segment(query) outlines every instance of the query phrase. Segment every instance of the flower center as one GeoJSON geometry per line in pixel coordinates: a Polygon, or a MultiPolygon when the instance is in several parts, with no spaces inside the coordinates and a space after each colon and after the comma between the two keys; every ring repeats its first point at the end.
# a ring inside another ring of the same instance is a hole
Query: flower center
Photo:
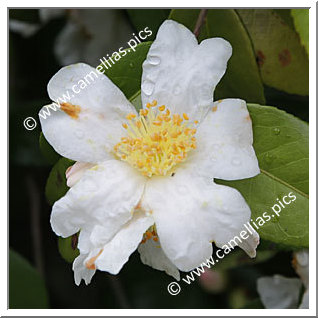
{"type": "Polygon", "coordinates": [[[196,148],[196,140],[194,136],[196,132],[194,125],[198,123],[197,121],[191,123],[187,114],[180,115],[176,114],[171,115],[170,111],[164,105],[157,107],[157,100],[147,104],[147,109],[141,109],[138,117],[134,114],[127,114],[128,123],[124,123],[123,126],[127,131],[127,137],[120,138],[122,140],[113,147],[117,156],[122,160],[127,162],[137,169],[141,171],[143,175],[150,177],[153,175],[167,175],[175,165],[185,160],[189,151],[196,148]]]}

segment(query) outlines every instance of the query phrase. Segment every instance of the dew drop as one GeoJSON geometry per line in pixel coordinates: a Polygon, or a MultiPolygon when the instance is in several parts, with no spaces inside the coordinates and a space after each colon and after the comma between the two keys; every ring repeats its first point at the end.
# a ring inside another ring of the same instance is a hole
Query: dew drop
{"type": "Polygon", "coordinates": [[[161,61],[159,57],[155,56],[148,56],[148,57],[147,59],[150,64],[154,65],[158,65],[160,62],[161,61]]]}
{"type": "Polygon", "coordinates": [[[273,131],[275,135],[279,135],[280,133],[280,129],[278,128],[274,128],[273,131]]]}
{"type": "Polygon", "coordinates": [[[234,157],[231,162],[233,166],[240,166],[241,164],[241,160],[235,157],[234,157]]]}
{"type": "Polygon", "coordinates": [[[148,80],[147,80],[142,83],[141,88],[144,93],[149,96],[153,93],[154,87],[155,86],[154,83],[148,80]]]}

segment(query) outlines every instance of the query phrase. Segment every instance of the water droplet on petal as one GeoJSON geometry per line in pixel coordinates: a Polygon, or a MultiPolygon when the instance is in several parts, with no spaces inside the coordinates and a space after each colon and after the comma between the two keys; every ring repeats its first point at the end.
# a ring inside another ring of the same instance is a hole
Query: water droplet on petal
{"type": "Polygon", "coordinates": [[[154,83],[148,80],[147,80],[142,83],[141,88],[144,93],[149,96],[153,93],[154,87],[155,86],[154,83]]]}
{"type": "Polygon", "coordinates": [[[280,133],[280,129],[278,128],[274,128],[273,131],[275,135],[279,135],[280,133]]]}
{"type": "Polygon", "coordinates": [[[160,62],[161,61],[159,57],[155,56],[148,56],[147,59],[150,64],[154,65],[158,65],[160,62]]]}
{"type": "Polygon", "coordinates": [[[234,157],[231,162],[233,166],[240,166],[241,164],[241,160],[239,158],[235,157],[234,157]]]}

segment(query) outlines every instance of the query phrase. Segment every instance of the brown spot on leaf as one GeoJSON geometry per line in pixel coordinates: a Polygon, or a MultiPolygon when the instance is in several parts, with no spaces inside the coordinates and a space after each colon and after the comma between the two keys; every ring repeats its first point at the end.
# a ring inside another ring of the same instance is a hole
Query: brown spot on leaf
{"type": "Polygon", "coordinates": [[[77,105],[74,105],[70,103],[62,103],[61,106],[61,110],[62,110],[68,115],[72,118],[74,119],[78,119],[78,114],[80,113],[81,109],[81,107],[77,105]]]}
{"type": "Polygon", "coordinates": [[[291,54],[288,49],[285,49],[281,51],[278,55],[280,64],[284,67],[290,64],[291,62],[291,54]]]}
{"type": "Polygon", "coordinates": [[[259,67],[263,66],[263,65],[265,61],[265,56],[261,50],[258,50],[256,54],[256,59],[257,63],[259,66],[259,67]]]}

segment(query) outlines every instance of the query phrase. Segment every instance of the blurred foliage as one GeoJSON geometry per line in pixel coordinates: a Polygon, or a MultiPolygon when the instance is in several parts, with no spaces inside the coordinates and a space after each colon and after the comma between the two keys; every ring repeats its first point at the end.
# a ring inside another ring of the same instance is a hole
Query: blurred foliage
{"type": "Polygon", "coordinates": [[[169,9],[127,9],[127,12],[132,23],[137,31],[142,30],[146,27],[147,27],[152,31],[152,35],[146,39],[149,41],[153,41],[159,28],[163,21],[167,19],[169,15],[170,11],[169,9]]]}
{"type": "Polygon", "coordinates": [[[17,253],[12,250],[9,250],[9,309],[18,309],[31,308],[41,309],[48,308],[48,298],[46,288],[43,279],[37,271],[21,256],[17,253]]]}
{"type": "MultiPolygon", "coordinates": [[[[280,274],[291,277],[295,274],[291,266],[291,249],[308,245],[308,205],[306,196],[300,195],[287,212],[282,210],[279,221],[269,222],[261,231],[262,238],[256,260],[249,259],[242,250],[236,249],[214,268],[223,272],[228,283],[225,290],[212,296],[202,288],[198,279],[190,285],[183,284],[181,294],[173,297],[165,290],[172,278],[141,263],[138,253],[134,253],[119,275],[115,277],[98,271],[90,284],[77,287],[74,283],[71,265],[66,263],[72,261],[78,252],[74,247],[74,238],[58,239],[51,229],[49,221],[51,205],[67,192],[65,171],[74,162],[59,156],[43,137],[39,124],[33,131],[27,131],[23,126],[23,119],[31,115],[38,120],[37,114],[41,107],[49,102],[45,85],[61,66],[54,54],[54,46],[57,37],[67,24],[68,15],[42,23],[38,9],[9,9],[9,18],[39,25],[39,30],[27,38],[16,32],[10,31],[9,42],[9,107],[10,215],[10,246],[20,254],[10,251],[9,288],[10,308],[79,308],[123,308],[122,297],[126,299],[130,308],[262,308],[256,289],[256,278],[266,275],[280,274]],[[38,191],[40,196],[39,206],[42,213],[39,219],[41,235],[42,251],[34,251],[34,223],[32,191],[38,191]],[[36,252],[40,252],[45,267],[43,279],[29,263],[34,261],[36,252]],[[37,190],[29,189],[26,180],[31,176],[36,181],[37,190]]],[[[308,195],[308,126],[290,113],[305,121],[309,121],[308,76],[308,10],[298,9],[253,10],[249,9],[239,10],[209,9],[206,22],[201,29],[199,41],[212,36],[227,38],[234,48],[227,72],[215,90],[215,98],[241,97],[251,103],[271,105],[277,108],[254,105],[248,106],[253,121],[255,148],[263,173],[252,180],[244,180],[230,183],[242,192],[252,209],[254,219],[274,204],[276,198],[293,188],[308,195]],[[254,195],[249,194],[252,186],[254,195]]],[[[141,44],[104,73],[118,86],[137,108],[141,107],[140,92],[142,65],[152,42],[141,44]]],[[[121,11],[137,32],[147,26],[154,32],[148,40],[154,40],[159,26],[169,16],[194,30],[199,10],[167,9],[130,9],[121,11]]],[[[114,30],[104,30],[106,40],[114,30]]]]}
{"type": "Polygon", "coordinates": [[[66,178],[65,173],[68,167],[69,167],[75,162],[71,160],[66,158],[62,158],[58,160],[58,161],[53,167],[48,178],[45,190],[46,197],[49,204],[51,205],[60,198],[65,195],[65,194],[68,190],[69,189],[66,184],[66,178]]]}
{"type": "Polygon", "coordinates": [[[48,143],[44,136],[42,132],[40,134],[39,144],[42,155],[43,155],[49,164],[54,164],[62,157],[57,153],[56,153],[52,146],[48,143]]]}

